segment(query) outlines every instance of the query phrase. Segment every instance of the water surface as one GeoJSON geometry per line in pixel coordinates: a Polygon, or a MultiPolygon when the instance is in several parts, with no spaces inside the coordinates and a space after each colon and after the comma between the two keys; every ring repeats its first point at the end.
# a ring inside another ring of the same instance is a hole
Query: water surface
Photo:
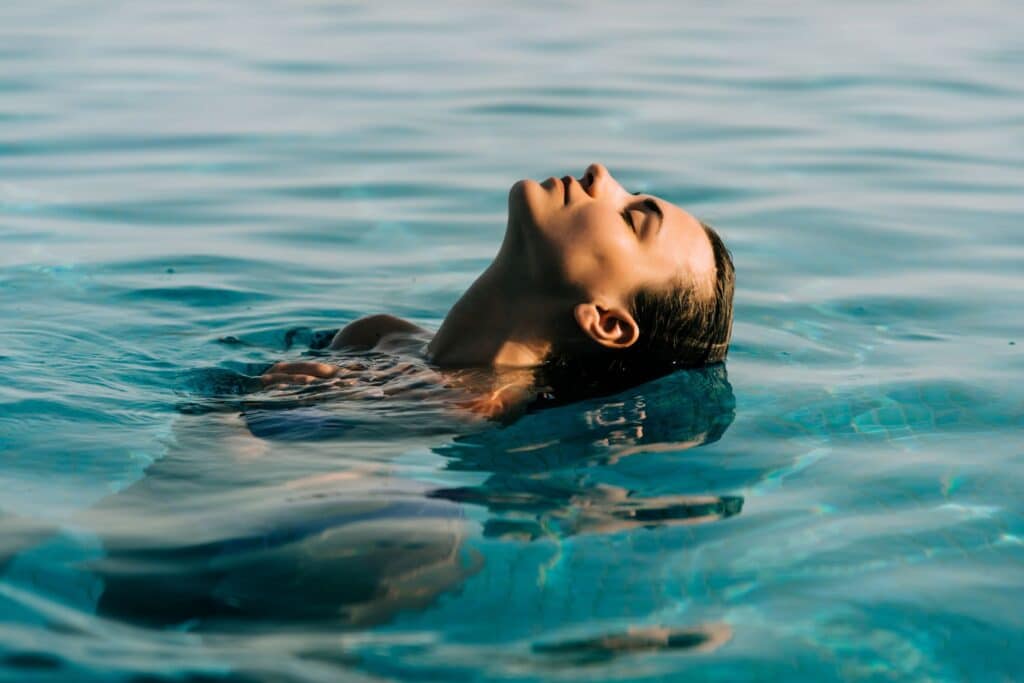
{"type": "Polygon", "coordinates": [[[288,680],[1014,680],[1024,673],[1014,646],[1024,635],[1022,486],[1024,218],[1024,14],[1014,2],[863,4],[518,3],[480,7],[470,3],[162,2],[109,3],[73,1],[0,6],[0,467],[0,678],[15,680],[288,680]],[[250,413],[257,439],[235,411],[205,411],[265,362],[302,355],[320,334],[364,314],[387,311],[432,328],[493,254],[503,231],[506,190],[516,178],[579,173],[591,160],[604,162],[629,188],[663,195],[719,227],[739,272],[734,345],[725,373],[684,373],[611,397],[537,413],[505,428],[473,429],[446,421],[433,404],[250,413]]]}

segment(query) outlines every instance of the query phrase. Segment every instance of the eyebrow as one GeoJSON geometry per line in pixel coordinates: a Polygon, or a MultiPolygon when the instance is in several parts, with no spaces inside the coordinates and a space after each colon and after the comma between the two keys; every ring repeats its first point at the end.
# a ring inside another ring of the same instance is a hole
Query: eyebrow
{"type": "Polygon", "coordinates": [[[659,217],[662,222],[664,221],[664,215],[662,210],[658,203],[652,198],[649,198],[643,203],[648,207],[654,211],[659,217]]]}
{"type": "MultiPolygon", "coordinates": [[[[664,222],[664,214],[661,208],[658,204],[657,201],[650,197],[649,197],[642,203],[648,208],[658,215],[659,218],[662,223],[664,222]]],[[[641,192],[633,192],[632,195],[637,196],[645,194],[641,192]]]]}

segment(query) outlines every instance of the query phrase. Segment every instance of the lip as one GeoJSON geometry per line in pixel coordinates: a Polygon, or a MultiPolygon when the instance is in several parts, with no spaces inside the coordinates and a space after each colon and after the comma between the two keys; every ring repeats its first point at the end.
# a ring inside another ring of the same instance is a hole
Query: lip
{"type": "Polygon", "coordinates": [[[564,199],[564,205],[568,205],[571,198],[571,194],[572,184],[575,179],[571,176],[567,175],[560,179],[563,185],[564,199]]]}

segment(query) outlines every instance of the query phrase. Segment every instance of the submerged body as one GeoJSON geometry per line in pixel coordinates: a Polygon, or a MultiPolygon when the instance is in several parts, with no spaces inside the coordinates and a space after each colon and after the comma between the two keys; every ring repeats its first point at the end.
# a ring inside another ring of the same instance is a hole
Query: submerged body
{"type": "Polygon", "coordinates": [[[386,354],[395,362],[372,365],[347,353],[343,358],[284,362],[273,365],[260,379],[267,388],[289,391],[298,385],[316,389],[348,389],[357,394],[370,387],[380,387],[376,395],[400,393],[405,397],[415,399],[418,394],[444,392],[453,408],[462,413],[488,419],[513,417],[526,408],[539,393],[532,368],[505,367],[491,368],[443,368],[430,363],[427,351],[431,337],[429,331],[394,316],[379,314],[356,320],[337,332],[327,347],[328,351],[353,351],[365,354],[386,354]]]}

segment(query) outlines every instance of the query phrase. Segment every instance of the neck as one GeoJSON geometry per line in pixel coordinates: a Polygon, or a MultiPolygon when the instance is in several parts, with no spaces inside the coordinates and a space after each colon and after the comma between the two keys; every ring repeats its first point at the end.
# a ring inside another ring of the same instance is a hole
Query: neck
{"type": "Polygon", "coordinates": [[[505,260],[500,255],[453,306],[427,349],[431,360],[439,365],[452,367],[479,366],[531,367],[541,364],[551,348],[559,306],[557,302],[534,291],[522,273],[513,272],[504,265],[505,260]]]}

